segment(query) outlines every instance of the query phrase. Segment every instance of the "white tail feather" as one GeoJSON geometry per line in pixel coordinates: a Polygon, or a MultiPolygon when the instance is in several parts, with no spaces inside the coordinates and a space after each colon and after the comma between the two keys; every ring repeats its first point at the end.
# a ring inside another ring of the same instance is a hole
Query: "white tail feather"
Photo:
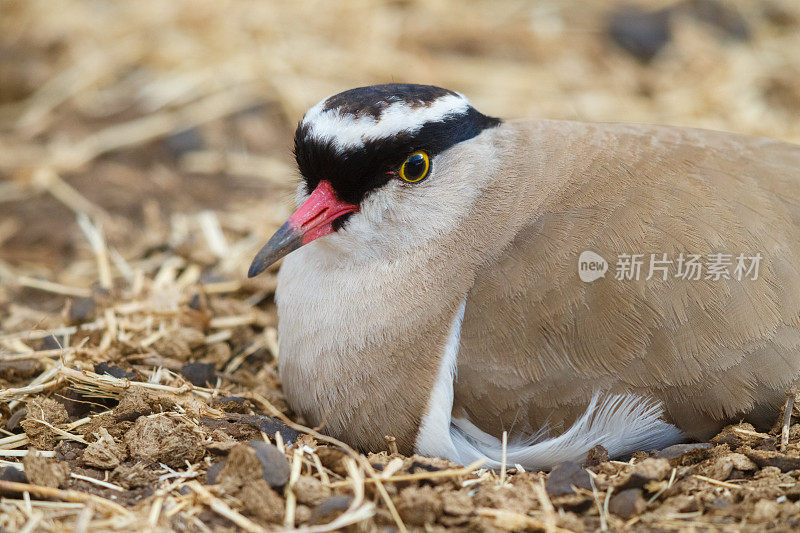
{"type": "MultiPolygon", "coordinates": [[[[658,449],[681,441],[684,437],[681,431],[661,419],[662,410],[659,404],[634,395],[619,395],[607,396],[601,402],[599,395],[595,395],[582,416],[566,431],[558,436],[541,440],[535,439],[509,444],[507,448],[506,464],[519,464],[528,470],[547,469],[563,461],[582,461],[590,449],[597,445],[603,445],[612,457],[630,454],[636,451],[658,449]]],[[[486,459],[486,465],[495,468],[501,467],[502,445],[500,440],[485,433],[465,419],[456,419],[451,422],[449,434],[456,456],[449,458],[464,465],[479,459],[486,459]]]]}

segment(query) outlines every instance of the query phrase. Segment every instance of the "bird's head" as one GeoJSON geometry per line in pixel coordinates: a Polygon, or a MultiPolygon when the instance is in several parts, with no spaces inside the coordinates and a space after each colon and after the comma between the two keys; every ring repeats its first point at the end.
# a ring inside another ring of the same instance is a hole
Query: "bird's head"
{"type": "Polygon", "coordinates": [[[294,150],[302,180],[297,191],[297,209],[259,252],[250,267],[248,275],[253,277],[287,254],[316,239],[330,235],[343,236],[347,234],[361,242],[380,241],[383,246],[399,245],[401,241],[424,241],[424,236],[447,230],[448,217],[471,202],[470,191],[475,189],[466,178],[487,171],[488,164],[481,167],[481,160],[489,157],[484,146],[465,142],[498,125],[500,120],[479,113],[462,94],[434,86],[410,84],[386,84],[353,89],[328,97],[310,109],[301,120],[295,133],[294,150]]]}

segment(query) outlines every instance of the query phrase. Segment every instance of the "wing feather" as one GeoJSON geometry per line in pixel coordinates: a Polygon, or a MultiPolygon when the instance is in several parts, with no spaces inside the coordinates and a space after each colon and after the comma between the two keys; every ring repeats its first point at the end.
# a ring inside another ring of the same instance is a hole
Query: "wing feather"
{"type": "Polygon", "coordinates": [[[534,125],[519,122],[514,140],[532,148],[512,153],[501,174],[520,191],[519,209],[532,208],[529,218],[501,254],[490,259],[477,274],[467,301],[459,354],[456,404],[476,426],[494,435],[522,419],[533,430],[546,424],[567,429],[599,391],[636,394],[661,401],[671,422],[690,434],[705,435],[730,420],[751,415],[757,419],[778,408],[783,392],[800,374],[800,147],[762,139],[705,131],[658,127],[541,122],[534,125]],[[674,265],[666,281],[657,275],[647,281],[646,260],[639,281],[614,279],[615,260],[621,253],[666,254],[674,260],[680,254],[762,254],[758,280],[676,279],[674,265]],[[587,284],[577,278],[577,259],[583,250],[595,251],[610,263],[606,277],[587,284]],[[559,172],[544,184],[530,176],[545,167],[559,172]],[[526,200],[539,194],[546,195],[547,201],[526,200]]]}

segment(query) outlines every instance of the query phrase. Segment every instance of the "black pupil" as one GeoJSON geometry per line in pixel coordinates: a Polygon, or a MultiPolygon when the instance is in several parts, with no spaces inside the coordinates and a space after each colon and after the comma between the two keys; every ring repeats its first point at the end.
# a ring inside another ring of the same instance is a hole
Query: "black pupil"
{"type": "Polygon", "coordinates": [[[408,158],[405,164],[404,172],[407,179],[412,180],[416,180],[422,177],[426,169],[426,163],[423,155],[419,154],[414,154],[408,158]]]}

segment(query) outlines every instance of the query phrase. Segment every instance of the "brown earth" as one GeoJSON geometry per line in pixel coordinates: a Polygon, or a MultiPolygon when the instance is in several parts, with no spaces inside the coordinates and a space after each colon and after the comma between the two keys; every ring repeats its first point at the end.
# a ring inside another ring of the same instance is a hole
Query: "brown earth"
{"type": "Polygon", "coordinates": [[[209,1],[92,3],[0,1],[0,530],[55,531],[69,530],[258,531],[308,525],[311,531],[392,529],[498,531],[796,530],[800,525],[800,425],[790,426],[788,447],[781,452],[779,420],[768,434],[743,424],[727,428],[710,443],[637,453],[627,461],[609,461],[604,449],[593,450],[585,465],[565,464],[548,473],[465,468],[437,459],[382,453],[364,456],[308,428],[285,404],[276,370],[275,268],[255,280],[244,279],[250,257],[289,213],[295,175],[290,156],[291,130],[305,108],[331,93],[360,84],[397,80],[434,83],[465,92],[480,110],[493,115],[671,123],[744,132],[800,143],[800,5],[790,0],[645,2],[637,13],[602,2],[426,2],[256,3],[209,1]],[[617,39],[628,38],[628,52],[612,41],[610,19],[617,39]],[[670,38],[655,39],[666,23],[670,38]],[[632,31],[644,24],[644,39],[632,31]]]}

